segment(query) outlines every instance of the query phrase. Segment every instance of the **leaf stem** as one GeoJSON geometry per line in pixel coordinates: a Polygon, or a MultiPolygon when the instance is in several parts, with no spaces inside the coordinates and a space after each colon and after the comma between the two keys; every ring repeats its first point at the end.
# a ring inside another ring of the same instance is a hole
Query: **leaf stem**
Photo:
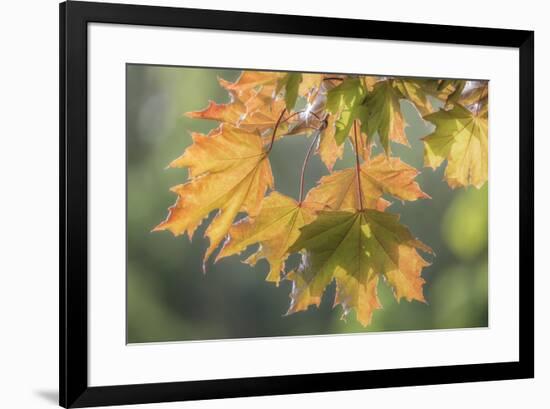
{"type": "Polygon", "coordinates": [[[282,119],[286,111],[286,108],[283,108],[275,125],[270,143],[268,148],[266,152],[266,154],[269,154],[272,149],[274,142],[276,136],[277,130],[282,119]]]}
{"type": "Polygon", "coordinates": [[[360,209],[358,210],[362,211],[363,209],[363,201],[361,185],[360,176],[360,165],[358,149],[357,126],[357,120],[354,120],[353,126],[354,126],[355,157],[356,161],[356,178],[357,192],[360,209]]]}
{"type": "Polygon", "coordinates": [[[301,204],[303,199],[304,189],[304,181],[305,171],[312,152],[315,145],[322,131],[322,129],[318,129],[309,147],[305,157],[304,160],[302,167],[300,181],[300,185],[299,204],[301,204]]]}

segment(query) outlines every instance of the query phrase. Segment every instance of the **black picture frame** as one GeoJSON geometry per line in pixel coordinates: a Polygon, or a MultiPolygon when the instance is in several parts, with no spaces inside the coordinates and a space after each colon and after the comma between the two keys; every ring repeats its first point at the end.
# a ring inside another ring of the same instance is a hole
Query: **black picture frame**
{"type": "Polygon", "coordinates": [[[534,31],[405,23],[192,9],[70,1],[60,4],[60,137],[60,348],[60,405],[64,407],[82,407],[283,394],[512,379],[534,378],[534,31]],[[88,386],[88,301],[87,290],[88,249],[87,98],[87,25],[92,22],[148,26],[177,27],[271,33],[393,40],[430,43],[441,43],[509,47],[519,50],[520,105],[519,109],[520,167],[520,253],[519,298],[520,302],[519,361],[461,365],[280,376],[92,387],[88,386]]]}

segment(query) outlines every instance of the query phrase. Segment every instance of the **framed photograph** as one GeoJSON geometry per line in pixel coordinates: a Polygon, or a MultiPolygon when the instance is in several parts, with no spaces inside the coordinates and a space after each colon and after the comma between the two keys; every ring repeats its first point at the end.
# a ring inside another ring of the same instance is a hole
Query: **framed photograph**
{"type": "Polygon", "coordinates": [[[60,406],[79,407],[526,378],[534,377],[534,161],[534,32],[527,31],[69,1],[60,5],[60,406]]]}

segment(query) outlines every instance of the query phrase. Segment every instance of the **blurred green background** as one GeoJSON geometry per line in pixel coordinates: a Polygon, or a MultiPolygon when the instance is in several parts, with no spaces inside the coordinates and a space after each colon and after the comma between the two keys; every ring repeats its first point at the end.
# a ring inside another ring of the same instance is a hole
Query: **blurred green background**
{"type": "MultiPolygon", "coordinates": [[[[334,285],[325,293],[321,307],[284,317],[289,304],[290,283],[282,281],[279,287],[264,281],[269,265],[263,260],[254,268],[240,262],[253,248],[241,257],[233,256],[208,265],[206,275],[201,272],[202,259],[208,240],[203,238],[204,224],[196,232],[192,242],[185,236],[175,237],[167,231],[151,233],[151,229],[166,217],[167,209],[177,198],[168,188],[186,181],[187,170],[164,168],[191,144],[190,130],[207,132],[218,124],[212,121],[196,120],[185,117],[182,113],[205,108],[209,99],[227,103],[229,95],[218,85],[217,76],[233,81],[241,74],[239,70],[202,69],[128,64],[127,69],[127,339],[129,343],[366,332],[481,327],[488,326],[488,283],[487,244],[488,200],[487,187],[451,190],[443,180],[444,165],[436,171],[423,168],[423,147],[420,138],[431,132],[432,126],[423,122],[414,108],[406,101],[402,102],[411,148],[393,144],[393,153],[404,161],[423,170],[416,180],[433,199],[402,204],[394,199],[389,211],[401,214],[401,221],[419,238],[434,249],[437,257],[426,257],[434,264],[423,270],[425,296],[428,304],[395,300],[389,288],[381,281],[379,295],[384,308],[375,312],[372,324],[366,329],[357,323],[353,313],[341,321],[341,307],[332,308],[334,285]]],[[[277,190],[296,198],[298,194],[298,175],[308,145],[302,137],[288,137],[276,143],[270,156],[277,190]]],[[[310,162],[306,176],[306,188],[310,189],[327,170],[316,155],[310,162]]],[[[337,162],[336,169],[354,166],[353,156],[348,145],[344,160],[337,162]]],[[[298,262],[296,257],[289,260],[289,264],[298,262]]]]}

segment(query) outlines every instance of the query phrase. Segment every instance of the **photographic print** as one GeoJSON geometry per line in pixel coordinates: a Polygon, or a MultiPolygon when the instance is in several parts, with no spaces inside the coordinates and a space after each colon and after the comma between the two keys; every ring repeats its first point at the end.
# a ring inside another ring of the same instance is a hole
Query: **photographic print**
{"type": "Polygon", "coordinates": [[[483,328],[488,326],[488,123],[489,81],[479,79],[417,78],[380,73],[368,74],[262,71],[243,69],[126,64],[127,231],[127,343],[194,341],[264,337],[328,335],[389,331],[448,330],[458,328],[483,328]]]}

